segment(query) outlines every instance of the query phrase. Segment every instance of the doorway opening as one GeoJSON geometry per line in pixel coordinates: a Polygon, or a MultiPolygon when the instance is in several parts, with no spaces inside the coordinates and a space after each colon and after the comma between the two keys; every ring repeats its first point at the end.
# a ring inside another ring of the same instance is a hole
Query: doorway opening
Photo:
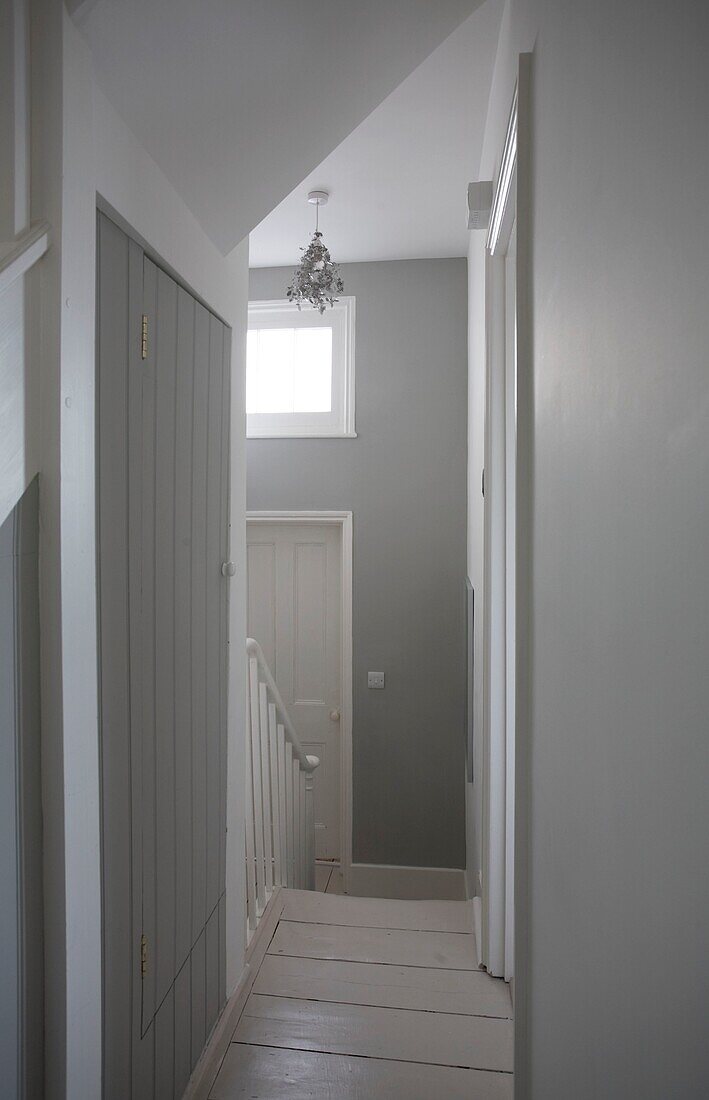
{"type": "Polygon", "coordinates": [[[353,520],[351,511],[249,511],[247,515],[247,633],[260,644],[306,750],[319,758],[320,764],[314,776],[314,806],[316,873],[324,887],[349,893],[352,858],[352,554],[353,520]]]}

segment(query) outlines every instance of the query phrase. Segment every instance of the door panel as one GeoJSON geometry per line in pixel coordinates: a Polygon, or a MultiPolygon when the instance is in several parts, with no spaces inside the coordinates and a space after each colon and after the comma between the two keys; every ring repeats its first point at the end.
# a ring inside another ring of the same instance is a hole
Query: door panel
{"type": "Polygon", "coordinates": [[[319,756],[321,763],[314,776],[314,802],[316,857],[322,859],[340,859],[340,727],[338,717],[341,707],[341,531],[339,525],[326,523],[266,522],[253,520],[247,524],[248,600],[248,632],[260,643],[305,751],[319,756]]]}
{"type": "Polygon", "coordinates": [[[98,372],[99,410],[99,558],[104,917],[104,1096],[132,1100],[179,1096],[223,1004],[225,956],[219,916],[225,885],[226,634],[228,586],[220,571],[228,552],[229,331],[104,215],[99,215],[98,372]],[[141,350],[141,315],[148,318],[147,356],[141,350]]]}

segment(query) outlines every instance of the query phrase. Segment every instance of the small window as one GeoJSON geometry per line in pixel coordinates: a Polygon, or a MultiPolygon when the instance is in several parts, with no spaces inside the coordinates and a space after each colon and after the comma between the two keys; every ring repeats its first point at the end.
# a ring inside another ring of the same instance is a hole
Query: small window
{"type": "Polygon", "coordinates": [[[322,315],[313,309],[301,309],[287,301],[250,302],[249,307],[246,377],[247,436],[252,437],[354,437],[354,297],[343,297],[322,315]]]}

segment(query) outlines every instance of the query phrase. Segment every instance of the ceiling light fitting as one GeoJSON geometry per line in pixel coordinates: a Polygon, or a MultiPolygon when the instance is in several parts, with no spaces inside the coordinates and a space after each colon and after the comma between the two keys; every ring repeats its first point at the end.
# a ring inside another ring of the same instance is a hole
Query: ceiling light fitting
{"type": "Polygon", "coordinates": [[[333,306],[344,289],[344,285],[339,273],[339,266],[332,261],[329,251],[322,241],[322,234],[319,230],[319,207],[327,204],[329,197],[328,191],[315,190],[308,193],[308,202],[316,207],[315,231],[308,247],[300,249],[303,254],[299,265],[294,273],[292,281],[286,292],[288,300],[297,304],[299,310],[305,305],[309,305],[323,314],[328,305],[333,306]]]}

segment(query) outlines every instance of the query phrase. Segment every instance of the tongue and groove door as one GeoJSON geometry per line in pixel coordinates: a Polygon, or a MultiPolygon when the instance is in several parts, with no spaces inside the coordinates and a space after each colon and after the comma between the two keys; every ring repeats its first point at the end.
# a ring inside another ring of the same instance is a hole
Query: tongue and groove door
{"type": "Polygon", "coordinates": [[[121,229],[101,213],[98,217],[98,267],[97,328],[99,455],[98,482],[102,785],[102,863],[104,910],[104,1098],[127,1100],[180,1097],[225,999],[225,866],[227,581],[220,570],[228,555],[229,356],[231,331],[145,254],[121,229]]]}

